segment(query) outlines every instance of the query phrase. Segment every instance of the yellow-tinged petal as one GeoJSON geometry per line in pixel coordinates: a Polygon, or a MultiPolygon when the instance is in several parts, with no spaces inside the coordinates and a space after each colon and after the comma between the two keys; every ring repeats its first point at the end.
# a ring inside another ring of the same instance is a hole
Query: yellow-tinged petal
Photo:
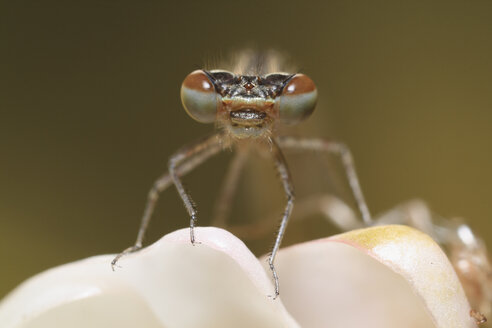
{"type": "Polygon", "coordinates": [[[455,328],[476,327],[474,320],[470,316],[470,307],[462,287],[454,270],[447,257],[438,245],[427,235],[415,229],[406,226],[390,225],[357,230],[331,237],[330,240],[349,244],[366,252],[405,278],[417,294],[421,297],[438,328],[455,328]]]}

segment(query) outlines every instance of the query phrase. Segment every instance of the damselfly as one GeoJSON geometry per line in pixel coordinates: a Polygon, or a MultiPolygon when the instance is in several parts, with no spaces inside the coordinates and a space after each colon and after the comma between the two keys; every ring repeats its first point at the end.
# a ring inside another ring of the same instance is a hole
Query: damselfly
{"type": "Polygon", "coordinates": [[[181,87],[181,98],[184,109],[196,121],[204,123],[216,123],[216,133],[179,150],[169,159],[168,172],[156,180],[150,191],[135,245],[122,252],[112,262],[113,267],[122,255],[141,249],[144,236],[160,192],[174,183],[190,217],[190,240],[193,245],[196,241],[194,231],[198,218],[197,207],[183,185],[181,177],[221,150],[233,148],[237,153],[233,159],[220,195],[217,216],[219,221],[224,221],[229,211],[230,199],[237,182],[245,157],[252,149],[268,153],[276,166],[286,197],[286,202],[273,248],[268,259],[274,283],[274,298],[279,295],[279,282],[274,263],[294,205],[294,189],[289,170],[282,149],[296,149],[338,154],[344,166],[348,181],[364,223],[370,226],[371,217],[362,193],[349,149],[342,143],[321,139],[301,138],[277,135],[279,127],[297,124],[310,116],[315,108],[318,94],[314,82],[307,76],[301,73],[292,73],[281,67],[283,61],[274,52],[258,53],[251,51],[245,51],[236,57],[237,61],[231,71],[220,69],[200,69],[189,74],[184,80],[181,87]]]}

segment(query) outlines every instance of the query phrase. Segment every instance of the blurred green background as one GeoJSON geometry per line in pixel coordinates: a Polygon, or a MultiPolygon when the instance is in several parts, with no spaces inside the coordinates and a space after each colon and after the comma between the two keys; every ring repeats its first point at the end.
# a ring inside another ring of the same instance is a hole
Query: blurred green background
{"type": "MultiPolygon", "coordinates": [[[[97,254],[118,252],[133,243],[148,190],[154,179],[164,171],[168,157],[182,145],[210,132],[214,127],[193,122],[180,107],[179,90],[182,79],[209,59],[252,44],[260,49],[276,48],[286,53],[317,83],[321,98],[313,117],[292,133],[333,138],[348,143],[354,154],[361,183],[373,214],[415,197],[426,200],[434,211],[446,217],[464,217],[492,248],[490,192],[492,175],[492,1],[320,1],[283,1],[105,1],[53,2],[1,1],[0,11],[0,297],[29,276],[56,265],[97,254]]],[[[229,154],[222,155],[203,166],[185,180],[200,208],[202,225],[209,224],[214,200],[229,154]]],[[[174,189],[163,193],[146,242],[152,242],[166,233],[188,225],[188,217],[174,189]]],[[[280,210],[281,190],[276,184],[271,195],[257,195],[258,211],[250,211],[243,199],[254,184],[238,197],[235,213],[262,215],[280,210]]],[[[313,219],[287,229],[286,244],[334,233],[332,228],[313,219]]],[[[350,199],[346,188],[334,188],[325,177],[334,175],[318,167],[309,171],[317,182],[327,181],[327,188],[350,199]]],[[[268,246],[253,246],[259,254],[267,252],[268,246]]],[[[260,245],[270,245],[272,235],[260,245]]]]}

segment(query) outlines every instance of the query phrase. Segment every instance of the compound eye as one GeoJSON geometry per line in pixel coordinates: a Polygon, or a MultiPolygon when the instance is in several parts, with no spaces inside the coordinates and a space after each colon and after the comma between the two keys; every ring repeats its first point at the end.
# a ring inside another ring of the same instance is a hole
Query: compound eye
{"type": "Polygon", "coordinates": [[[183,106],[188,114],[197,121],[203,123],[211,123],[215,121],[217,108],[217,95],[213,84],[206,73],[202,70],[196,70],[188,75],[184,80],[181,87],[181,99],[183,106]]]}
{"type": "Polygon", "coordinates": [[[279,115],[282,123],[290,125],[297,124],[309,116],[314,110],[317,100],[317,90],[313,81],[307,76],[303,74],[297,74],[287,81],[287,82],[283,88],[279,102],[279,115]]]}

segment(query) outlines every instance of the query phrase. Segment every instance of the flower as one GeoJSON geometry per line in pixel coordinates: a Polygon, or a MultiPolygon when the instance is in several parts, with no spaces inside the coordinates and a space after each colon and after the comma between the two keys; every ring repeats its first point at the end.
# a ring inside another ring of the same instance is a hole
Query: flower
{"type": "Polygon", "coordinates": [[[188,229],[179,230],[165,236],[151,246],[122,258],[116,271],[112,272],[110,263],[114,255],[97,256],[57,267],[37,275],[23,283],[0,303],[0,321],[5,328],[30,327],[201,327],[440,327],[477,327],[470,315],[470,307],[455,273],[446,256],[430,237],[414,229],[403,226],[380,226],[350,232],[328,238],[311,241],[282,249],[278,254],[276,264],[280,282],[280,298],[275,300],[267,295],[274,293],[267,261],[257,259],[238,238],[224,230],[213,228],[196,228],[196,237],[200,244],[190,245],[188,229]]]}

